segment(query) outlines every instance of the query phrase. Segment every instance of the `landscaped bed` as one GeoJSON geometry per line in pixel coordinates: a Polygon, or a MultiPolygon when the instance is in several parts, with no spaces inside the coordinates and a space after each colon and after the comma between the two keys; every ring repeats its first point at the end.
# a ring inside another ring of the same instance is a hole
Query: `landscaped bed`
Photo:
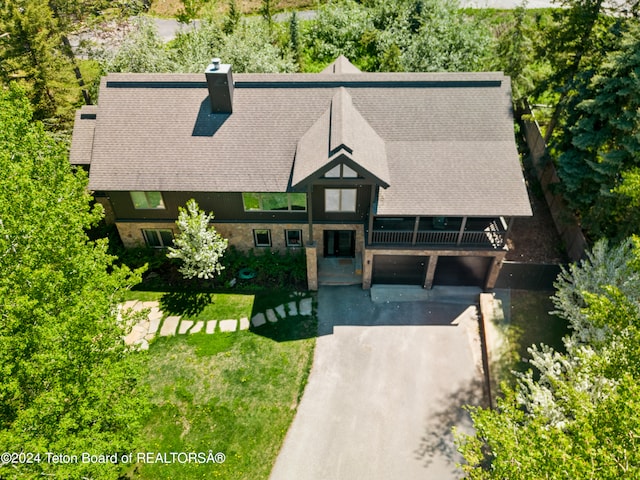
{"type": "MultiPolygon", "coordinates": [[[[315,315],[288,315],[283,319],[246,330],[208,334],[204,332],[156,338],[149,346],[147,375],[144,380],[149,389],[153,408],[144,428],[141,451],[152,453],[153,462],[139,463],[131,468],[130,476],[137,478],[162,479],[196,479],[209,478],[258,480],[267,479],[298,405],[311,367],[317,325],[315,315]],[[198,459],[206,460],[189,462],[180,452],[202,454],[198,459]],[[165,458],[175,460],[165,464],[165,458]]],[[[311,296],[305,293],[271,291],[247,294],[131,292],[129,300],[158,301],[165,314],[179,315],[194,320],[203,319],[248,318],[284,303],[311,296]]]]}

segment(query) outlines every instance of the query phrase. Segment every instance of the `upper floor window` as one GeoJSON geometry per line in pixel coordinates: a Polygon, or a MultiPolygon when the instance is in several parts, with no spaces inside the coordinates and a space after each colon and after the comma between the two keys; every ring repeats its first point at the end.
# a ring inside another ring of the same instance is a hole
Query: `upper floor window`
{"type": "Polygon", "coordinates": [[[306,211],[306,193],[243,193],[243,202],[245,211],[306,211]]]}
{"type": "Polygon", "coordinates": [[[342,164],[338,164],[324,174],[324,178],[357,178],[358,176],[357,172],[346,165],[342,164]]]}
{"type": "Polygon", "coordinates": [[[357,190],[354,188],[345,188],[341,189],[325,188],[325,212],[356,212],[356,204],[357,190]]]}
{"type": "Polygon", "coordinates": [[[161,192],[130,192],[131,198],[135,209],[165,209],[165,207],[162,196],[161,192]]]}

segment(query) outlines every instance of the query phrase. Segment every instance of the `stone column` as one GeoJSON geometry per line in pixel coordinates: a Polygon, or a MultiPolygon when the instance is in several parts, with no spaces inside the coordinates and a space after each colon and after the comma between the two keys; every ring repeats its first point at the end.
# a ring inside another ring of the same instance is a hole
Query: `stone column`
{"type": "Polygon", "coordinates": [[[372,279],[373,259],[374,256],[371,250],[366,250],[363,252],[362,279],[362,286],[365,290],[371,288],[372,279]]]}
{"type": "Polygon", "coordinates": [[[488,271],[485,283],[485,289],[493,289],[499,275],[506,252],[492,258],[491,264],[488,271]]]}
{"type": "Polygon", "coordinates": [[[308,289],[314,291],[318,290],[318,274],[317,251],[317,247],[315,243],[308,243],[305,247],[306,255],[307,277],[308,285],[308,289]]]}

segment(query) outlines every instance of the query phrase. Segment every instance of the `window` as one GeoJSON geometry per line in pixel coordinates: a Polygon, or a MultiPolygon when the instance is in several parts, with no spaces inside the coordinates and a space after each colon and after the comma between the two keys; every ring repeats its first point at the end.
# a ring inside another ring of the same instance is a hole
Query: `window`
{"type": "Polygon", "coordinates": [[[155,248],[165,248],[173,245],[173,231],[166,229],[143,229],[142,232],[147,246],[155,248]]]}
{"type": "Polygon", "coordinates": [[[342,164],[338,164],[324,174],[324,178],[357,178],[358,176],[357,172],[346,165],[342,164]]]}
{"type": "Polygon", "coordinates": [[[243,193],[243,202],[245,211],[306,211],[306,193],[243,193]]]}
{"type": "Polygon", "coordinates": [[[165,207],[162,196],[161,192],[130,192],[131,198],[135,209],[165,209],[165,207]]]}
{"type": "Polygon", "coordinates": [[[285,230],[285,239],[287,247],[298,247],[302,246],[302,230],[285,230]]]}
{"type": "Polygon", "coordinates": [[[325,212],[356,212],[356,189],[333,189],[327,188],[325,191],[325,212]]]}
{"type": "Polygon", "coordinates": [[[254,242],[256,247],[271,247],[271,237],[270,230],[266,229],[253,229],[254,238],[254,242]]]}

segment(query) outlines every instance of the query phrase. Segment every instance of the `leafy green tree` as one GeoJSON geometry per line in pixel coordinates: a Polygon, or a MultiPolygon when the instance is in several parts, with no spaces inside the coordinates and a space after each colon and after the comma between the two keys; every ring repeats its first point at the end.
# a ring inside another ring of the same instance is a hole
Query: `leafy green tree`
{"type": "Polygon", "coordinates": [[[182,7],[178,12],[176,17],[180,23],[187,24],[198,18],[200,12],[204,3],[208,0],[180,0],[182,7]]]}
{"type": "Polygon", "coordinates": [[[499,34],[496,46],[496,53],[493,58],[492,70],[501,70],[511,78],[514,101],[521,100],[534,90],[534,68],[536,61],[534,54],[534,40],[535,32],[531,23],[531,18],[527,13],[526,2],[522,5],[513,10],[513,21],[499,34]]]}
{"type": "Polygon", "coordinates": [[[307,41],[312,59],[321,63],[328,63],[336,59],[340,54],[354,61],[364,59],[368,54],[362,40],[371,32],[376,31],[371,12],[368,8],[352,0],[344,0],[339,2],[328,3],[320,8],[310,30],[307,41]]]}
{"type": "MultiPolygon", "coordinates": [[[[625,237],[633,233],[640,233],[640,224],[629,221],[628,196],[617,195],[615,189],[620,183],[622,173],[640,166],[640,83],[637,78],[640,67],[640,29],[636,26],[627,33],[619,51],[611,52],[577,105],[573,121],[565,133],[572,142],[558,158],[558,170],[565,196],[571,206],[582,214],[583,222],[593,236],[625,237]]],[[[627,181],[626,193],[631,183],[627,181]]]]}
{"type": "Polygon", "coordinates": [[[119,319],[117,306],[127,288],[140,281],[140,272],[133,273],[126,268],[115,266],[104,241],[90,241],[85,231],[102,217],[102,209],[92,205],[85,173],[72,173],[68,160],[66,146],[53,140],[39,122],[31,122],[32,110],[23,91],[15,86],[0,91],[0,220],[0,412],[0,451],[39,454],[41,461],[32,463],[0,463],[0,478],[85,478],[116,479],[121,473],[121,465],[74,462],[67,464],[55,464],[46,460],[46,451],[78,456],[83,452],[97,455],[129,453],[135,448],[142,420],[147,411],[146,391],[139,385],[141,353],[132,352],[123,343],[128,318],[119,319]]]}
{"type": "Polygon", "coordinates": [[[538,375],[531,371],[519,375],[514,387],[503,385],[504,398],[499,399],[497,410],[470,408],[476,433],[473,437],[459,437],[459,447],[468,463],[463,467],[471,479],[588,478],[636,478],[640,473],[640,420],[634,412],[640,404],[640,249],[638,239],[611,248],[603,241],[596,244],[586,260],[563,271],[556,285],[557,291],[553,298],[558,313],[570,321],[573,331],[565,340],[566,354],[544,346],[530,349],[538,375]]]}
{"type": "Polygon", "coordinates": [[[179,207],[179,217],[176,223],[180,231],[174,242],[175,247],[170,247],[167,256],[181,260],[182,264],[179,270],[185,278],[191,279],[195,277],[209,279],[220,273],[223,268],[221,261],[223,255],[228,245],[228,241],[222,238],[210,224],[215,216],[202,212],[194,199],[187,201],[186,208],[179,207]]]}
{"type": "MultiPolygon", "coordinates": [[[[419,10],[422,17],[422,21],[407,47],[403,52],[401,62],[405,71],[475,71],[482,70],[488,54],[491,40],[489,32],[482,24],[470,20],[459,13],[456,4],[452,2],[442,2],[435,0],[430,0],[421,3],[422,7],[411,14],[415,16],[419,10]]],[[[410,29],[417,25],[414,19],[410,21],[410,29]]]]}
{"type": "MultiPolygon", "coordinates": [[[[92,57],[99,60],[106,72],[155,73],[176,71],[177,67],[158,34],[155,26],[151,20],[141,17],[136,20],[131,32],[117,50],[96,48],[92,53],[92,57]]],[[[208,54],[202,61],[210,60],[208,54]]]]}

